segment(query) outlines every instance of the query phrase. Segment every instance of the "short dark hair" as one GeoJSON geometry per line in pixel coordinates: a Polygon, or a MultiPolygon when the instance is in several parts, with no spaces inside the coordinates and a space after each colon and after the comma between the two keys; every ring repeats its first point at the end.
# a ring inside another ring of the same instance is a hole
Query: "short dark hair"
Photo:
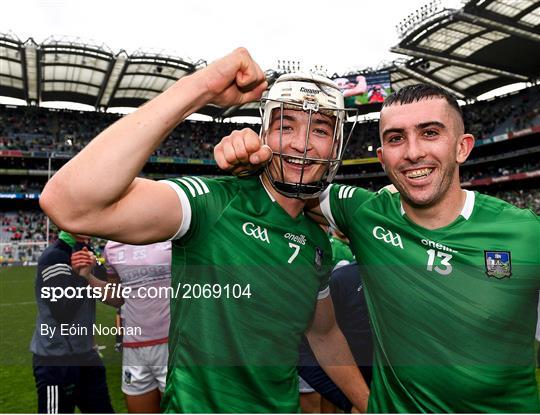
{"type": "Polygon", "coordinates": [[[462,122],[464,122],[463,113],[459,105],[455,96],[442,88],[428,84],[421,83],[419,84],[409,85],[402,88],[388,96],[383,103],[383,108],[396,104],[402,105],[420,101],[420,100],[428,98],[440,98],[445,99],[450,106],[456,110],[460,117],[462,122]]]}

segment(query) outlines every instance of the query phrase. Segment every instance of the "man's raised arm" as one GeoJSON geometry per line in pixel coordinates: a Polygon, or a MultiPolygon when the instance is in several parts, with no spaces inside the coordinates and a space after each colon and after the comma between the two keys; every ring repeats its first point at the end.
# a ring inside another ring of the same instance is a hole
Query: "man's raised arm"
{"type": "Polygon", "coordinates": [[[178,197],[173,189],[166,184],[136,177],[153,152],[175,127],[189,115],[209,103],[225,106],[238,105],[258,99],[266,87],[265,75],[245,49],[239,48],[205,68],[179,80],[164,92],[135,111],[116,122],[96,137],[75,157],[60,169],[46,185],[40,199],[40,205],[47,215],[61,228],[71,232],[93,235],[128,243],[149,243],[172,237],[181,225],[182,212],[178,197]]]}

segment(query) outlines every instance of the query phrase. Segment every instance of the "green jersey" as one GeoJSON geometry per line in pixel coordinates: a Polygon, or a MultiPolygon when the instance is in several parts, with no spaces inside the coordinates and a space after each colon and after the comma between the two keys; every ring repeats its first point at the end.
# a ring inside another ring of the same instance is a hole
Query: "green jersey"
{"type": "Polygon", "coordinates": [[[452,223],[440,229],[428,230],[412,222],[403,211],[399,195],[384,191],[375,194],[362,189],[346,186],[333,185],[321,198],[321,208],[328,221],[349,237],[352,250],[361,268],[375,345],[374,368],[369,407],[370,412],[408,412],[540,412],[535,375],[534,338],[540,274],[540,219],[530,211],[519,209],[498,199],[468,191],[465,204],[460,216],[452,223]]]}
{"type": "Polygon", "coordinates": [[[352,253],[348,244],[339,239],[335,237],[331,236],[330,240],[332,252],[332,263],[335,268],[337,265],[341,266],[349,264],[355,261],[354,255],[352,253]]]}
{"type": "Polygon", "coordinates": [[[317,299],[328,295],[328,279],[331,263],[331,249],[327,236],[318,225],[302,214],[292,219],[264,188],[259,178],[215,178],[184,177],[166,182],[177,191],[183,208],[183,223],[173,243],[172,264],[172,286],[177,293],[171,303],[171,320],[169,338],[169,367],[163,405],[166,412],[241,413],[268,412],[287,413],[299,411],[298,384],[296,368],[300,338],[307,328],[314,312],[317,299]]]}

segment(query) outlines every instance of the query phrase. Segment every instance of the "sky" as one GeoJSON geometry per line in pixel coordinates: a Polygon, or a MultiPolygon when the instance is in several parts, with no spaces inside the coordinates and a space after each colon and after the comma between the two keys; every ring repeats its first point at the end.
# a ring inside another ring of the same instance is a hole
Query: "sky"
{"type": "Polygon", "coordinates": [[[109,46],[115,52],[124,49],[129,53],[139,49],[150,51],[164,51],[172,55],[212,61],[239,46],[246,46],[263,69],[277,68],[277,59],[300,61],[302,70],[308,70],[315,65],[322,65],[331,73],[341,73],[354,68],[375,67],[384,61],[390,61],[399,56],[387,51],[399,41],[395,27],[402,19],[429,1],[423,0],[338,0],[333,2],[316,0],[174,0],[15,0],[2,2],[0,17],[0,32],[11,32],[23,41],[31,37],[38,43],[51,36],[57,37],[66,36],[109,46]]]}
{"type": "MultiPolygon", "coordinates": [[[[107,0],[11,0],[2,2],[0,17],[0,32],[13,34],[23,42],[32,37],[38,44],[50,37],[75,39],[97,45],[104,45],[116,52],[123,50],[129,53],[139,50],[161,52],[195,61],[202,59],[209,62],[222,56],[239,46],[245,46],[263,69],[277,69],[279,59],[300,62],[300,70],[307,71],[321,65],[329,75],[336,73],[340,74],[357,69],[376,68],[404,56],[390,53],[389,49],[399,43],[396,25],[410,14],[427,4],[429,0],[337,0],[333,1],[309,0],[107,0]]],[[[457,9],[462,6],[462,0],[437,0],[444,6],[457,9]]],[[[0,97],[1,103],[13,103],[14,100],[0,97]]],[[[65,107],[64,103],[47,105],[54,107],[65,107]]]]}

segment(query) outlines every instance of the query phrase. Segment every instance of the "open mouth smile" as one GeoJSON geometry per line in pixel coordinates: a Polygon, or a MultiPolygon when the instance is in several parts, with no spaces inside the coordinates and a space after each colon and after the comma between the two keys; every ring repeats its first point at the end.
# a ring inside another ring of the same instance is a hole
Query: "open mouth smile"
{"type": "Polygon", "coordinates": [[[422,179],[429,176],[432,172],[434,168],[429,168],[424,168],[412,170],[408,170],[404,172],[404,174],[407,178],[412,179],[422,179]]]}
{"type": "Polygon", "coordinates": [[[313,161],[301,158],[291,157],[283,157],[284,161],[288,164],[289,164],[300,167],[304,166],[308,166],[314,163],[313,162],[313,161]]]}

